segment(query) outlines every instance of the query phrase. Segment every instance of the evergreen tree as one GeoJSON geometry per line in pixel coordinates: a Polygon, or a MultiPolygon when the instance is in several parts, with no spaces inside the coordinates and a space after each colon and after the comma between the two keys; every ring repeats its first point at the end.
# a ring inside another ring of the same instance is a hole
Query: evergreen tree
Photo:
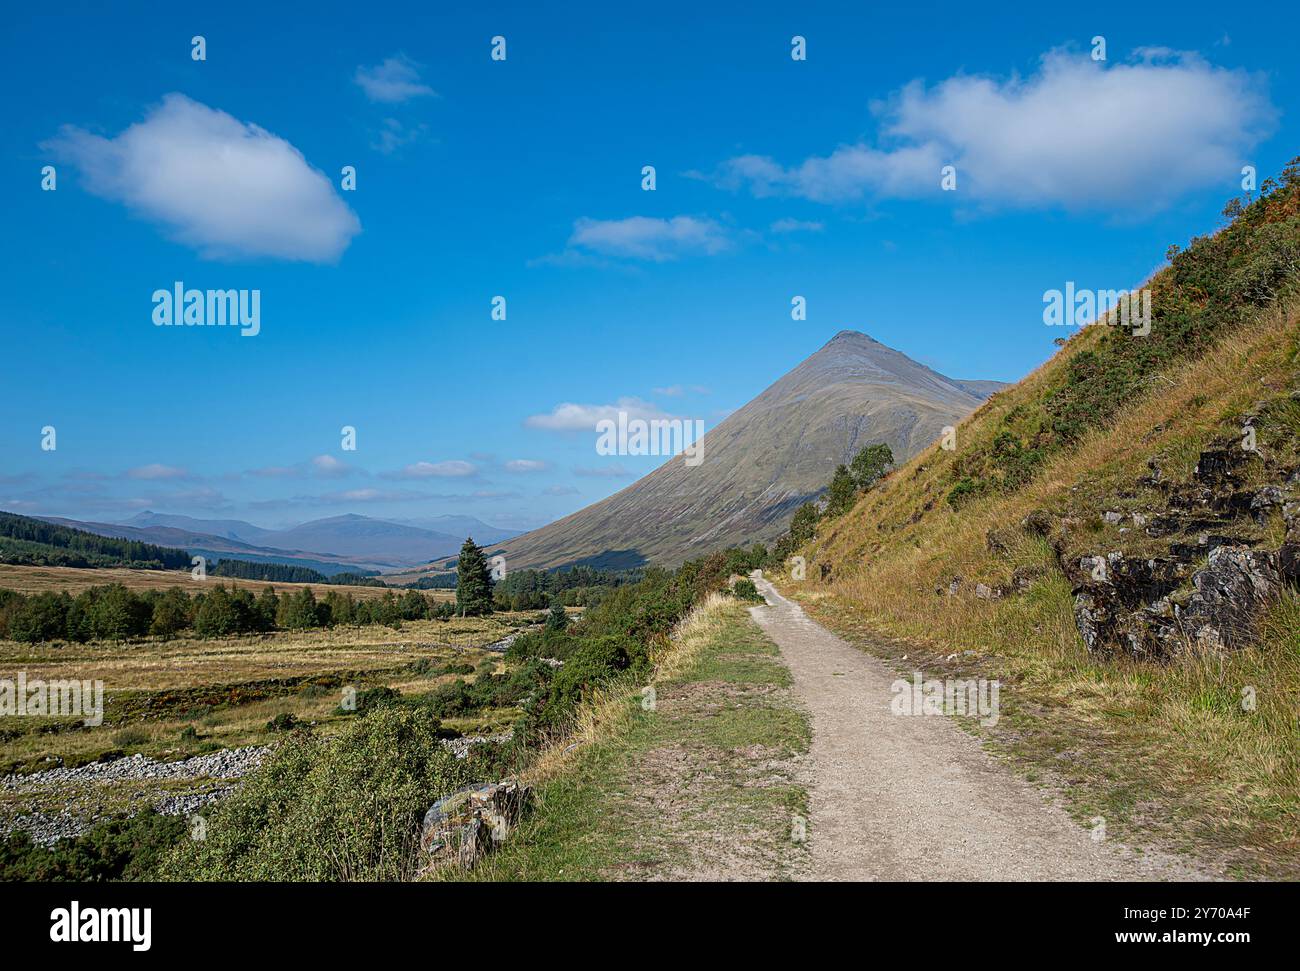
{"type": "Polygon", "coordinates": [[[567,615],[563,604],[557,596],[553,601],[550,608],[545,627],[546,631],[555,631],[562,632],[566,630],[568,625],[567,615]]]}
{"type": "Polygon", "coordinates": [[[457,611],[460,616],[474,616],[491,613],[493,608],[492,599],[492,582],[487,561],[481,548],[473,542],[472,538],[467,538],[461,549],[458,559],[456,597],[457,611]]]}

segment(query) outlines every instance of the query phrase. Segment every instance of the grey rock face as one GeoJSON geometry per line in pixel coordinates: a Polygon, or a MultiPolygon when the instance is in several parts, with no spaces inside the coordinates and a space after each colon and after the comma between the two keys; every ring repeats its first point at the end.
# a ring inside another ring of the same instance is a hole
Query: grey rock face
{"type": "Polygon", "coordinates": [[[1213,649],[1232,649],[1246,646],[1254,641],[1258,632],[1258,618],[1263,608],[1280,594],[1282,579],[1279,571],[1277,553],[1225,546],[1211,552],[1207,566],[1193,575],[1194,592],[1178,614],[1184,633],[1193,644],[1213,649]]]}

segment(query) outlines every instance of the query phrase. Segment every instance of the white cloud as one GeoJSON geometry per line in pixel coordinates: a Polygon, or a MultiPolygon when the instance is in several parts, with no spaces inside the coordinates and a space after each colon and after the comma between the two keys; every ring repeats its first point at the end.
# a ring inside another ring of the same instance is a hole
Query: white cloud
{"type": "Polygon", "coordinates": [[[526,473],[539,472],[545,470],[547,466],[545,462],[540,460],[526,459],[515,459],[505,462],[504,467],[507,471],[519,473],[526,473]]]}
{"type": "Polygon", "coordinates": [[[122,203],[138,215],[165,225],[173,238],[198,250],[205,258],[266,257],[313,262],[336,262],[361,227],[356,215],[335,192],[332,183],[289,142],[259,127],[175,93],[169,94],[142,120],[110,139],[65,125],[58,136],[42,145],[58,160],[78,167],[89,192],[122,203]]]}
{"type": "Polygon", "coordinates": [[[615,220],[578,219],[568,243],[570,251],[579,250],[604,256],[664,262],[674,260],[682,256],[699,254],[712,255],[730,248],[732,242],[724,227],[711,219],[680,215],[667,219],[638,216],[615,220]]]}
{"type": "Polygon", "coordinates": [[[573,486],[561,485],[552,485],[542,491],[542,495],[552,497],[561,497],[579,494],[579,490],[573,486]]]}
{"type": "Polygon", "coordinates": [[[471,463],[461,460],[451,460],[434,463],[421,461],[407,466],[397,473],[387,476],[405,479],[460,477],[472,476],[477,473],[477,468],[471,463]]]}
{"type": "Polygon", "coordinates": [[[654,419],[667,419],[673,417],[651,403],[635,397],[622,397],[614,404],[581,404],[566,402],[556,405],[550,413],[530,416],[524,421],[527,426],[551,431],[595,431],[597,422],[607,419],[617,421],[619,412],[626,412],[629,418],[654,419]]]}
{"type": "Polygon", "coordinates": [[[437,95],[433,89],[422,83],[418,64],[403,54],[399,54],[387,58],[380,64],[372,68],[358,67],[353,78],[371,101],[386,103],[399,103],[415,97],[437,95]]]}
{"type": "Polygon", "coordinates": [[[1070,209],[1125,205],[1151,210],[1167,205],[1186,191],[1212,185],[1231,187],[1250,149],[1272,130],[1277,115],[1258,78],[1242,71],[1216,68],[1196,55],[1145,47],[1129,62],[1115,65],[1059,50],[1046,53],[1034,75],[1003,79],[958,74],[930,88],[916,80],[872,108],[881,120],[882,145],[855,144],[786,168],[767,156],[745,155],[726,161],[713,176],[722,187],[748,187],[756,196],[789,195],[826,203],[849,202],[866,198],[939,196],[942,166],[953,163],[959,172],[956,198],[1016,207],[1058,206],[1070,209]]]}
{"type": "Polygon", "coordinates": [[[140,480],[161,480],[190,478],[188,471],[182,468],[174,467],[153,463],[128,470],[126,474],[128,478],[140,480]]]}
{"type": "Polygon", "coordinates": [[[391,155],[404,146],[420,140],[429,129],[426,124],[404,125],[395,118],[386,118],[372,140],[371,147],[385,155],[391,155]]]}
{"type": "Polygon", "coordinates": [[[328,477],[338,477],[347,475],[352,471],[351,467],[342,461],[331,455],[323,454],[311,458],[311,465],[317,474],[328,477]]]}
{"type": "Polygon", "coordinates": [[[791,218],[783,218],[772,223],[770,229],[773,233],[784,234],[798,232],[821,232],[824,228],[824,223],[817,221],[803,221],[791,218]]]}

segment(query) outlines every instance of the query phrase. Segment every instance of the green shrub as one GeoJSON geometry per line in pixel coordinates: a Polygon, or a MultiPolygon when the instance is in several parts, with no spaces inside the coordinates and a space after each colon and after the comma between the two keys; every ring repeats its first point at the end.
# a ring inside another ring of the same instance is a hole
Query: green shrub
{"type": "Polygon", "coordinates": [[[47,848],[35,845],[25,831],[16,831],[0,839],[0,881],[65,882],[137,881],[154,879],[160,861],[188,832],[184,817],[161,815],[150,809],[133,817],[101,822],[76,839],[64,839],[47,848]]]}
{"type": "Polygon", "coordinates": [[[747,578],[740,578],[734,585],[732,589],[732,593],[736,598],[747,602],[766,603],[765,599],[757,589],[755,583],[751,580],[747,578]]]}
{"type": "Polygon", "coordinates": [[[387,706],[351,723],[333,740],[303,732],[293,734],[280,744],[231,796],[218,805],[208,817],[207,839],[182,843],[164,864],[162,878],[176,880],[372,881],[411,879],[416,863],[422,815],[435,800],[473,781],[474,766],[456,758],[438,742],[439,723],[425,712],[403,706],[387,706]]]}

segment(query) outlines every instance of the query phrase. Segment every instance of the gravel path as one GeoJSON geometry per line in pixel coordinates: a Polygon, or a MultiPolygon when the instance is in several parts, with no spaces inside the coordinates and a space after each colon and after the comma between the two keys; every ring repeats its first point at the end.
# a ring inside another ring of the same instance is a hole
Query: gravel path
{"type": "Polygon", "coordinates": [[[811,714],[813,729],[809,830],[813,880],[982,881],[1027,880],[1188,880],[1209,878],[1181,861],[1151,852],[1139,855],[1111,841],[1096,841],[1045,795],[988,755],[977,741],[946,716],[910,717],[891,713],[891,685],[899,675],[820,626],[757,574],[754,579],[770,606],[750,608],[753,618],[778,645],[793,675],[796,692],[811,714]]]}

